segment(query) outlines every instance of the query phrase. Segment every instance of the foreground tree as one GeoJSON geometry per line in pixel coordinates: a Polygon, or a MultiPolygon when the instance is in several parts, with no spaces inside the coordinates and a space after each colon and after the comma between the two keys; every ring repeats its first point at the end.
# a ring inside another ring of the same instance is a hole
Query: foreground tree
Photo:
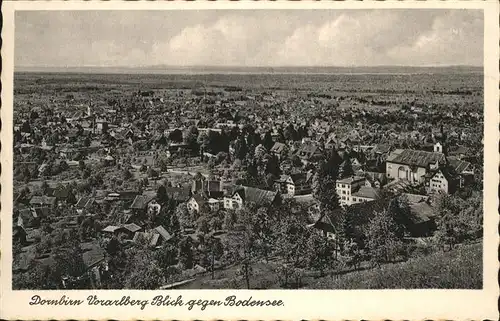
{"type": "Polygon", "coordinates": [[[129,260],[127,268],[128,271],[130,271],[125,280],[125,288],[130,289],[136,289],[149,290],[158,289],[165,281],[164,273],[162,269],[154,259],[152,251],[145,246],[139,246],[139,248],[134,248],[126,254],[129,260]]]}
{"type": "Polygon", "coordinates": [[[327,211],[332,211],[339,207],[338,197],[335,191],[336,189],[336,179],[338,168],[333,162],[329,160],[330,161],[319,161],[318,169],[313,177],[313,186],[312,184],[314,198],[319,202],[320,211],[322,215],[327,211]]]}
{"type": "Polygon", "coordinates": [[[454,195],[443,195],[437,199],[435,208],[437,213],[437,224],[436,239],[446,248],[451,249],[457,244],[467,240],[473,240],[482,237],[483,200],[480,193],[473,193],[466,200],[454,195]]]}
{"type": "Polygon", "coordinates": [[[325,269],[331,266],[334,260],[334,256],[335,246],[334,241],[319,234],[313,233],[309,239],[307,245],[309,249],[308,254],[308,266],[312,268],[320,271],[320,275],[323,276],[325,269]]]}
{"type": "Polygon", "coordinates": [[[159,267],[163,270],[163,274],[166,280],[170,276],[168,275],[169,267],[173,265],[174,265],[178,262],[177,257],[177,249],[173,246],[169,244],[167,244],[164,246],[155,252],[154,251],[154,256],[157,263],[159,267]]]}
{"type": "MultiPolygon", "coordinates": [[[[294,287],[300,287],[302,273],[299,272],[308,265],[308,258],[310,251],[309,243],[310,231],[297,216],[289,216],[284,218],[282,223],[279,227],[278,238],[276,241],[275,248],[276,253],[283,259],[282,267],[288,269],[294,277],[294,287]]],[[[286,286],[290,285],[287,280],[286,286]]]]}
{"type": "Polygon", "coordinates": [[[370,221],[367,233],[367,246],[373,262],[377,264],[384,262],[393,262],[404,249],[401,237],[398,236],[397,229],[397,225],[392,216],[385,210],[384,211],[376,212],[374,216],[370,221]]]}

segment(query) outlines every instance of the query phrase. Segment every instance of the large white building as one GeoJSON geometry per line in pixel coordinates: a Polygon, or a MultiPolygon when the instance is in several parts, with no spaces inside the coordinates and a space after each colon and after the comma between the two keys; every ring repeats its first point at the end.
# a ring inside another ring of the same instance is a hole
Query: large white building
{"type": "MultiPolygon", "coordinates": [[[[426,184],[430,189],[435,190],[440,189],[449,193],[448,186],[443,186],[445,179],[442,172],[439,177],[437,172],[445,168],[452,171],[457,178],[458,182],[458,186],[462,186],[464,182],[474,175],[474,169],[469,162],[461,160],[456,157],[447,157],[443,152],[443,146],[439,143],[435,143],[433,152],[405,149],[397,149],[390,154],[386,161],[386,175],[389,180],[398,180],[405,181],[413,185],[426,184]],[[435,181],[429,183],[429,179],[435,181]],[[438,188],[438,184],[442,184],[438,188]]],[[[447,182],[451,179],[446,178],[447,182]]]]}
{"type": "Polygon", "coordinates": [[[371,187],[369,182],[367,182],[366,178],[358,176],[353,176],[336,181],[336,192],[339,198],[340,205],[344,206],[348,206],[353,204],[376,200],[379,196],[379,189],[377,188],[371,187]]]}

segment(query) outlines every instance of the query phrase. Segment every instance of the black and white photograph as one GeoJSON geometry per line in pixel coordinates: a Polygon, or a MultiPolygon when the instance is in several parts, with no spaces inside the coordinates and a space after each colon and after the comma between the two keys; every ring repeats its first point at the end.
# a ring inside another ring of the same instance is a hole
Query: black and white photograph
{"type": "Polygon", "coordinates": [[[12,213],[1,213],[12,217],[12,290],[149,290],[226,289],[258,290],[483,289],[483,242],[484,108],[484,11],[475,9],[338,9],[320,10],[28,10],[15,12],[12,129],[4,123],[3,130],[12,130],[12,213]]]}

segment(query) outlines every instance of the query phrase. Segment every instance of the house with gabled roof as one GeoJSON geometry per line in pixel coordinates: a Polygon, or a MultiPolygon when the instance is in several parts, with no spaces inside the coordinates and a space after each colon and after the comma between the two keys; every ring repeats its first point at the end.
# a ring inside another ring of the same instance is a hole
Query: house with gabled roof
{"type": "Polygon", "coordinates": [[[208,200],[205,195],[199,194],[195,194],[190,197],[190,198],[187,203],[187,207],[188,211],[193,212],[201,212],[208,200]]]}
{"type": "Polygon", "coordinates": [[[441,166],[440,168],[429,171],[425,176],[425,186],[427,193],[431,194],[434,193],[443,193],[447,194],[452,193],[456,191],[460,184],[458,175],[454,171],[453,169],[447,166],[441,166]]]}
{"type": "Polygon", "coordinates": [[[126,224],[120,227],[118,231],[119,234],[125,234],[127,239],[133,239],[135,233],[136,233],[142,230],[142,227],[134,223],[128,223],[130,224],[126,224]]]}
{"type": "Polygon", "coordinates": [[[281,190],[286,191],[286,194],[292,197],[296,195],[300,195],[309,194],[312,192],[312,179],[313,175],[311,171],[307,172],[302,172],[286,175],[285,174],[286,178],[284,182],[285,188],[281,190]]]}
{"type": "Polygon", "coordinates": [[[17,220],[16,225],[23,228],[38,227],[40,224],[40,218],[38,214],[34,208],[24,208],[17,211],[17,220]]]}
{"type": "Polygon", "coordinates": [[[287,148],[286,144],[278,142],[275,142],[273,146],[271,147],[270,152],[279,158],[280,158],[286,149],[287,148]]]}
{"type": "Polygon", "coordinates": [[[322,156],[323,155],[319,145],[313,142],[307,141],[306,141],[299,147],[295,154],[297,156],[304,162],[306,163],[313,162],[321,158],[322,156]]]}
{"type": "Polygon", "coordinates": [[[244,186],[235,186],[234,191],[230,195],[230,197],[224,197],[224,209],[239,209],[243,208],[245,204],[253,203],[259,206],[270,206],[279,202],[279,194],[274,191],[262,190],[262,189],[244,186]]]}
{"type": "Polygon", "coordinates": [[[355,192],[351,194],[351,204],[374,201],[380,198],[380,189],[379,189],[375,187],[368,186],[364,185],[366,186],[360,186],[355,192]]]}
{"type": "Polygon", "coordinates": [[[49,207],[53,207],[57,204],[57,200],[56,197],[44,196],[33,196],[30,201],[30,205],[34,206],[49,207]]]}
{"type": "Polygon", "coordinates": [[[80,197],[80,198],[76,204],[75,206],[77,212],[82,213],[85,211],[90,211],[95,203],[95,198],[93,197],[80,197]]]}
{"type": "Polygon", "coordinates": [[[148,207],[149,204],[155,199],[155,195],[148,194],[150,195],[137,195],[129,208],[136,212],[146,211],[148,207]]]}

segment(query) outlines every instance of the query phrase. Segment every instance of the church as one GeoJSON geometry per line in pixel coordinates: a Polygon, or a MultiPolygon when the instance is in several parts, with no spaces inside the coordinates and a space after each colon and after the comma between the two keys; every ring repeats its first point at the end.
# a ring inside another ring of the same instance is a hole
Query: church
{"type": "MultiPolygon", "coordinates": [[[[474,170],[469,162],[464,161],[451,157],[447,157],[443,149],[443,145],[438,141],[434,146],[434,151],[432,152],[418,150],[404,149],[397,149],[390,154],[386,161],[386,175],[389,180],[405,180],[414,185],[424,184],[428,185],[430,177],[434,178],[437,172],[443,173],[443,171],[447,174],[446,177],[456,179],[458,187],[462,186],[466,176],[469,177],[474,174],[474,170]]],[[[448,187],[445,192],[449,192],[448,187]]]]}

